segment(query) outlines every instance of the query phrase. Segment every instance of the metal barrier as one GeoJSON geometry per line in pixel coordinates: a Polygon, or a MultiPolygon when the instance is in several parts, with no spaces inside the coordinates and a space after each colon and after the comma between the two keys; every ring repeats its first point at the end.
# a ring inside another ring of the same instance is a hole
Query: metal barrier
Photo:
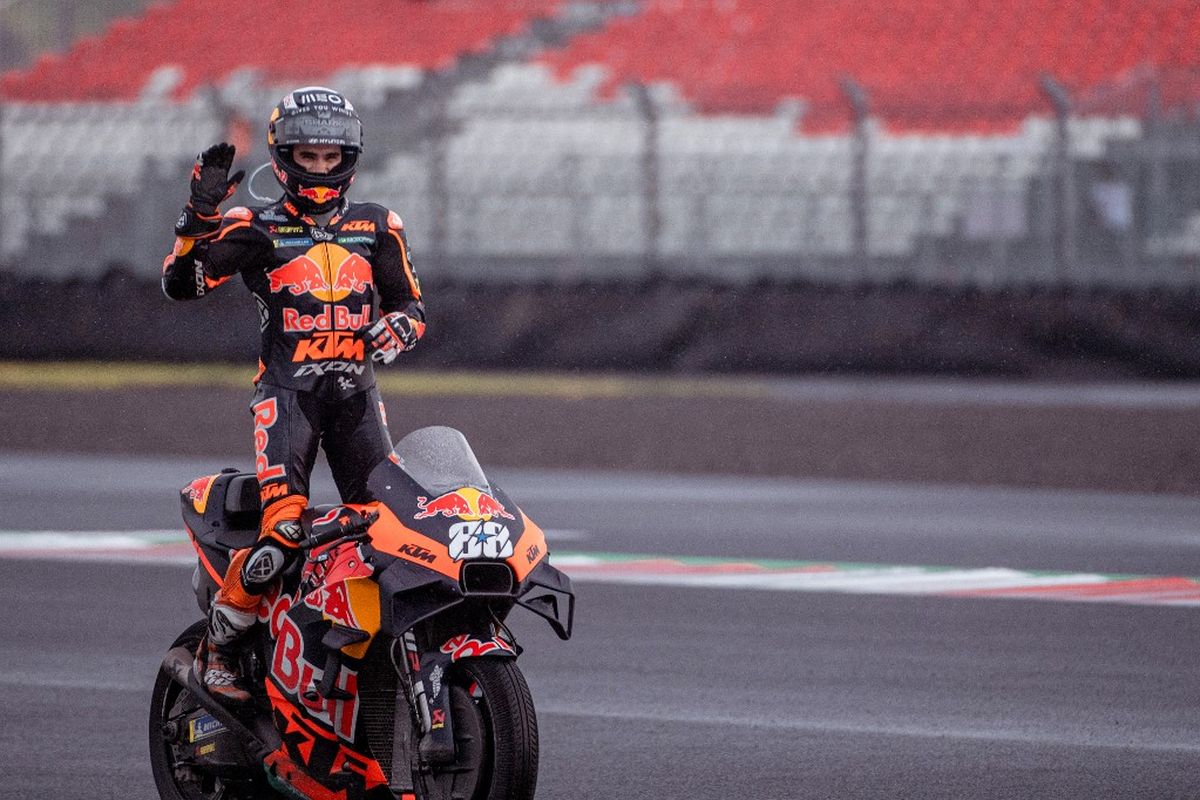
{"type": "MultiPolygon", "coordinates": [[[[1008,131],[952,132],[893,130],[869,93],[849,77],[840,84],[855,123],[850,131],[804,133],[804,104],[786,101],[770,116],[698,115],[666,85],[630,86],[609,100],[595,100],[596,75],[559,83],[530,65],[507,65],[434,97],[414,92],[373,109],[367,132],[403,126],[414,133],[406,148],[390,154],[369,151],[353,196],[383,202],[402,213],[426,278],[513,280],[637,279],[651,274],[715,275],[736,283],[765,278],[843,284],[911,283],[935,286],[1195,286],[1200,280],[1200,123],[1185,87],[1200,86],[1196,75],[1146,72],[1075,97],[1049,75],[1039,85],[1054,113],[1027,117],[1008,131]]],[[[72,124],[72,114],[97,116],[96,108],[0,109],[0,260],[9,270],[84,276],[117,261],[152,275],[170,245],[170,225],[186,193],[186,165],[203,140],[220,136],[219,124],[147,155],[119,131],[104,141],[129,143],[89,149],[89,124],[72,124]],[[127,186],[105,168],[125,158],[127,186]],[[44,153],[27,143],[55,141],[44,153]],[[81,141],[63,146],[63,130],[81,141]]],[[[203,106],[141,105],[142,121],[159,113],[220,120],[203,106]]],[[[266,158],[258,143],[249,161],[266,158]]]]}

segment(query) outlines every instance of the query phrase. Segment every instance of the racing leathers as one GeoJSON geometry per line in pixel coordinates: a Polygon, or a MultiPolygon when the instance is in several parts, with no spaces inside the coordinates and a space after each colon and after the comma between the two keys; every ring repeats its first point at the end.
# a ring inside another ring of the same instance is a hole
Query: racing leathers
{"type": "MultiPolygon", "coordinates": [[[[376,204],[343,202],[323,225],[285,200],[268,206],[232,208],[219,218],[181,218],[175,246],[163,265],[162,287],[167,296],[178,301],[201,298],[239,273],[257,302],[261,334],[260,361],[253,404],[255,467],[263,510],[258,547],[236,553],[215,600],[209,627],[210,646],[227,647],[254,623],[259,594],[271,585],[247,576],[275,572],[293,554],[300,536],[299,518],[308,501],[310,475],[319,443],[324,448],[334,480],[345,503],[368,502],[365,480],[371,467],[390,455],[392,447],[374,377],[372,361],[373,334],[381,328],[408,350],[424,332],[425,315],[420,286],[412,265],[402,221],[396,213],[376,204]],[[361,335],[375,321],[367,342],[361,335]]],[[[226,687],[211,668],[204,678],[210,689],[231,699],[244,699],[232,673],[226,687]]]]}

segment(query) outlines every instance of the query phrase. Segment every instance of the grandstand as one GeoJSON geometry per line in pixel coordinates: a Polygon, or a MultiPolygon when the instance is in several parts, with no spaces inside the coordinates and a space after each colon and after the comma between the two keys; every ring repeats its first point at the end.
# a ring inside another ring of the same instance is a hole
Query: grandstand
{"type": "Polygon", "coordinates": [[[1182,0],[1149,3],[1135,0],[861,0],[855,2],[766,0],[761,2],[650,0],[641,12],[584,35],[542,59],[562,76],[583,65],[604,64],[608,74],[602,90],[608,94],[630,81],[671,83],[700,113],[769,113],[783,97],[792,97],[806,104],[801,126],[809,131],[848,130],[853,121],[838,80],[849,75],[871,95],[873,108],[889,129],[974,132],[1015,131],[1030,114],[1051,114],[1050,104],[1038,89],[1042,73],[1050,73],[1072,91],[1084,91],[1146,66],[1168,68],[1197,66],[1195,44],[1200,38],[1200,5],[1182,0]]]}
{"type": "Polygon", "coordinates": [[[179,203],[187,163],[207,142],[241,135],[249,167],[265,159],[259,132],[267,110],[287,86],[308,82],[339,85],[365,110],[368,151],[355,191],[399,208],[434,276],[530,280],[708,273],[735,282],[763,277],[838,283],[1159,285],[1196,283],[1200,236],[1200,161],[1195,110],[1200,99],[1200,4],[1190,0],[861,0],[852,4],[827,0],[349,0],[338,7],[347,24],[321,30],[321,40],[270,22],[305,13],[298,0],[222,6],[181,0],[157,6],[0,78],[3,209],[0,258],[17,270],[36,249],[40,271],[70,275],[99,270],[105,261],[154,264],[179,203]],[[115,217],[139,231],[111,247],[102,234],[115,217]],[[228,32],[271,30],[270,48],[228,32]]]}

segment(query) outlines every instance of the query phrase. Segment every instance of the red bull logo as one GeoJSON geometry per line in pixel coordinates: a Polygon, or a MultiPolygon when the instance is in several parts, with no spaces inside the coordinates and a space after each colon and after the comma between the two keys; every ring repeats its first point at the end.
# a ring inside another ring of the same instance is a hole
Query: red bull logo
{"type": "Polygon", "coordinates": [[[491,496],[472,487],[465,487],[445,493],[432,499],[421,496],[417,498],[419,512],[414,515],[414,519],[423,519],[438,516],[451,518],[456,517],[466,521],[490,520],[494,517],[501,517],[511,520],[516,519],[501,503],[491,496]]]}
{"type": "Polygon", "coordinates": [[[210,490],[217,476],[211,475],[196,479],[192,482],[184,489],[184,493],[192,503],[194,509],[199,513],[205,513],[210,490]]]}
{"type": "Polygon", "coordinates": [[[277,293],[286,290],[295,296],[307,293],[316,293],[330,288],[321,265],[306,254],[297,257],[268,273],[271,293],[277,293]]]}
{"type": "Polygon", "coordinates": [[[268,272],[269,288],[272,293],[287,291],[295,297],[307,293],[324,302],[338,302],[353,293],[362,294],[374,285],[372,268],[369,262],[360,254],[351,252],[337,244],[328,243],[312,246],[307,252],[268,272]]]}
{"type": "Polygon", "coordinates": [[[337,273],[332,283],[332,288],[335,293],[342,291],[354,293],[363,293],[373,284],[372,269],[370,264],[362,255],[347,252],[347,256],[339,265],[337,273]]]}
{"type": "Polygon", "coordinates": [[[299,195],[308,199],[319,205],[340,197],[341,193],[339,189],[330,187],[320,186],[313,187],[301,187],[298,191],[299,195]]]}
{"type": "Polygon", "coordinates": [[[339,330],[358,330],[370,323],[371,309],[370,304],[364,304],[361,311],[357,313],[345,306],[326,304],[322,312],[314,315],[303,314],[293,308],[283,308],[283,321],[284,331],[288,333],[339,330]]]}

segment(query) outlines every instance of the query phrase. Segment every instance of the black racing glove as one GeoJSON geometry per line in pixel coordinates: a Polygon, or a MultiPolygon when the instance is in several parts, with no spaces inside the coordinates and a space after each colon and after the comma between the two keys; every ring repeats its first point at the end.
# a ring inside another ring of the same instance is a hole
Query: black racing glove
{"type": "Polygon", "coordinates": [[[210,147],[198,155],[191,174],[190,198],[175,227],[176,236],[200,237],[212,233],[219,225],[221,217],[218,206],[234,194],[246,173],[241,169],[230,178],[229,173],[235,154],[235,147],[227,143],[220,143],[210,147]]]}
{"type": "Polygon", "coordinates": [[[344,536],[356,535],[366,531],[379,517],[378,512],[370,511],[365,515],[354,509],[344,506],[337,506],[328,512],[312,521],[308,543],[324,544],[344,536]]]}
{"type": "Polygon", "coordinates": [[[372,360],[386,364],[393,362],[398,354],[413,349],[424,332],[425,324],[400,311],[395,311],[383,316],[365,330],[362,335],[371,353],[372,360]]]}

